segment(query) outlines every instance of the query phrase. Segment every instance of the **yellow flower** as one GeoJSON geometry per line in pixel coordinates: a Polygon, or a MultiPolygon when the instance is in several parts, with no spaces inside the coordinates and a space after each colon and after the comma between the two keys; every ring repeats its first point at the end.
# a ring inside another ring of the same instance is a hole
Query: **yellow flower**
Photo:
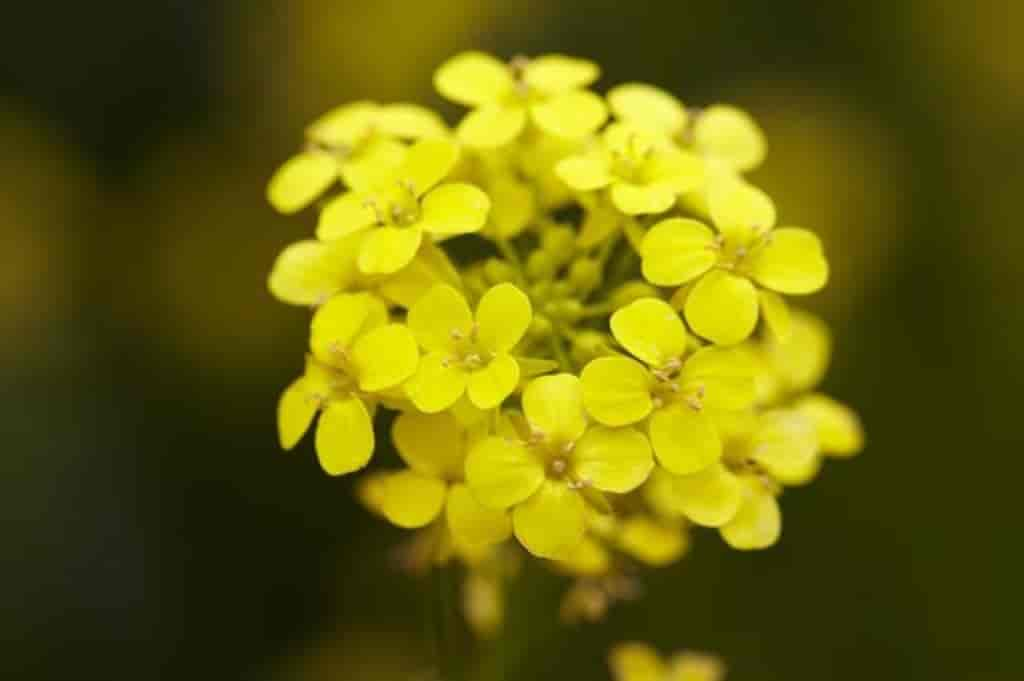
{"type": "Polygon", "coordinates": [[[603,99],[583,89],[599,77],[599,68],[591,62],[561,55],[544,55],[532,59],[518,58],[506,65],[490,55],[478,52],[466,52],[449,59],[435,72],[434,83],[439,93],[448,99],[473,109],[459,124],[457,134],[464,143],[473,148],[495,148],[507,144],[520,136],[529,119],[545,133],[561,138],[582,139],[597,130],[606,121],[607,113],[603,99]]]}
{"type": "Polygon", "coordinates": [[[679,652],[666,661],[649,645],[637,642],[628,642],[614,646],[608,658],[614,681],[722,681],[725,676],[725,667],[717,657],[703,653],[688,651],[679,652]]]}
{"type": "Polygon", "coordinates": [[[611,318],[612,332],[618,342],[640,361],[619,355],[598,358],[589,363],[581,374],[584,402],[589,413],[598,422],[611,426],[620,426],[648,420],[648,433],[658,462],[669,471],[678,474],[694,473],[711,465],[721,457],[722,444],[714,423],[704,412],[705,407],[713,409],[743,409],[750,405],[754,397],[753,371],[741,354],[728,349],[709,347],[698,350],[684,361],[688,340],[683,323],[670,305],[659,299],[645,297],[618,310],[611,318]]]}
{"type": "Polygon", "coordinates": [[[409,529],[424,527],[438,519],[443,511],[448,532],[457,546],[469,552],[476,552],[485,547],[502,541],[511,535],[511,522],[506,512],[481,505],[464,484],[464,463],[468,448],[485,433],[483,420],[467,427],[452,413],[427,414],[404,412],[398,416],[393,425],[391,435],[397,451],[407,465],[408,469],[374,473],[364,479],[361,494],[366,504],[398,526],[409,529]]]}
{"type": "Polygon", "coordinates": [[[398,139],[414,140],[447,135],[447,127],[437,114],[425,108],[410,104],[379,105],[373,102],[361,101],[342,106],[326,114],[306,129],[307,148],[284,163],[269,182],[267,192],[269,203],[279,211],[286,214],[298,212],[322,195],[339,177],[352,189],[366,188],[399,166],[405,154],[405,148],[398,139]]]}
{"type": "Polygon", "coordinates": [[[428,139],[419,142],[409,149],[401,165],[387,180],[377,183],[371,188],[344,193],[327,203],[321,213],[317,233],[320,240],[330,241],[369,229],[361,243],[357,263],[359,270],[366,274],[391,274],[405,267],[415,256],[423,240],[424,233],[440,238],[478,231],[485,225],[491,201],[485,193],[473,185],[455,182],[438,185],[451,171],[458,159],[459,149],[454,143],[443,139],[428,139]]]}
{"type": "Polygon", "coordinates": [[[684,312],[690,327],[701,336],[721,345],[737,344],[751,335],[761,313],[778,336],[785,337],[788,332],[788,316],[784,301],[775,293],[810,294],[825,286],[829,271],[819,238],[808,230],[790,227],[774,229],[775,209],[770,199],[754,187],[739,180],[715,183],[710,192],[711,218],[718,230],[718,235],[700,221],[683,218],[669,218],[654,225],[644,238],[641,247],[643,274],[648,281],[659,286],[691,285],[684,290],[684,312]]]}
{"type": "Polygon", "coordinates": [[[612,204],[620,211],[628,215],[663,213],[674,205],[678,195],[699,185],[703,177],[703,164],[698,157],[680,150],[667,140],[638,127],[623,123],[612,123],[603,133],[600,147],[591,153],[567,158],[556,164],[556,172],[567,185],[578,191],[593,191],[607,188],[612,204]]]}
{"type": "Polygon", "coordinates": [[[472,449],[466,461],[466,478],[472,492],[482,504],[497,508],[513,508],[513,527],[516,538],[532,553],[542,557],[557,558],[576,547],[583,540],[585,529],[585,494],[590,489],[621,494],[640,487],[653,466],[649,444],[642,434],[631,428],[610,428],[602,425],[588,426],[583,407],[581,386],[578,377],[564,373],[537,378],[529,383],[523,393],[524,422],[519,426],[518,436],[496,435],[483,440],[472,449]]]}
{"type": "Polygon", "coordinates": [[[420,345],[426,352],[419,365],[419,369],[405,387],[407,395],[420,411],[433,413],[449,409],[465,392],[473,404],[480,409],[496,408],[515,390],[520,378],[520,366],[510,352],[523,338],[532,320],[532,309],[529,298],[516,286],[506,283],[492,287],[481,298],[474,316],[464,296],[449,285],[435,285],[410,308],[408,316],[408,323],[420,345]]]}
{"type": "Polygon", "coordinates": [[[332,476],[359,470],[368,463],[374,448],[372,413],[376,402],[384,392],[399,385],[414,373],[418,360],[418,350],[412,333],[403,325],[388,323],[387,309],[378,298],[365,294],[341,294],[320,308],[314,316],[311,331],[311,353],[305,374],[286,389],[279,402],[278,419],[280,442],[286,450],[294,447],[309,427],[317,413],[321,413],[316,433],[316,449],[322,468],[332,476]]]}

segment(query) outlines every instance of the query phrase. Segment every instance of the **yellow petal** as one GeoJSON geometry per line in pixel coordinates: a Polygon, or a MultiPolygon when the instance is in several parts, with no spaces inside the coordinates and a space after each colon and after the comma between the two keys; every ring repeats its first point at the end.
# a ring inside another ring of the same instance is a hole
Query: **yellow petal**
{"type": "Polygon", "coordinates": [[[658,286],[680,286],[707,272],[717,261],[718,255],[713,246],[714,236],[710,228],[694,219],[671,218],[656,223],[645,235],[641,248],[643,276],[649,281],[658,286]]]}
{"type": "Polygon", "coordinates": [[[628,83],[616,87],[609,91],[607,98],[612,111],[618,119],[645,129],[673,136],[682,131],[687,121],[686,110],[680,101],[672,95],[658,88],[643,83],[628,83]]]}
{"type": "Polygon", "coordinates": [[[764,192],[739,178],[730,178],[724,175],[711,184],[708,190],[708,206],[712,221],[719,231],[731,237],[745,241],[757,233],[762,233],[774,227],[776,219],[776,210],[773,202],[764,192]]]}
{"type": "Polygon", "coordinates": [[[746,112],[731,106],[715,105],[704,110],[697,119],[694,125],[694,140],[696,148],[704,154],[726,163],[735,170],[747,171],[757,167],[762,162],[765,155],[765,143],[763,134],[755,122],[746,112]]]}
{"type": "Polygon", "coordinates": [[[486,223],[491,201],[483,191],[472,185],[464,183],[447,183],[431,191],[423,200],[420,227],[430,233],[440,235],[462,234],[479,231],[486,223]]]}
{"type": "Polygon", "coordinates": [[[611,173],[609,163],[600,157],[576,156],[561,160],[555,167],[555,171],[559,178],[571,188],[581,191],[593,191],[609,185],[614,179],[611,173]]]}
{"type": "Polygon", "coordinates": [[[330,475],[341,475],[358,470],[366,466],[372,455],[374,447],[374,434],[372,421],[362,401],[357,398],[329,402],[324,409],[318,422],[315,441],[316,451],[322,468],[330,475]]]}
{"type": "Polygon", "coordinates": [[[444,179],[453,169],[459,159],[459,147],[454,141],[443,138],[431,138],[419,141],[408,150],[397,177],[403,182],[408,183],[417,197],[422,196],[444,179]]]}
{"type": "Polygon", "coordinates": [[[683,324],[676,311],[665,301],[655,298],[642,298],[620,309],[613,314],[610,321],[611,328],[616,340],[620,343],[631,353],[652,367],[662,367],[671,360],[680,358],[685,352],[687,345],[687,335],[683,324]]]}
{"type": "Polygon", "coordinates": [[[429,414],[440,412],[452,406],[462,395],[466,389],[467,376],[461,367],[451,363],[444,352],[432,352],[420,358],[416,371],[404,386],[405,393],[418,409],[429,414]]]}
{"type": "Polygon", "coordinates": [[[586,421],[582,400],[582,388],[578,377],[565,373],[536,378],[527,385],[522,397],[523,411],[531,426],[542,433],[552,442],[573,442],[582,435],[586,427],[586,421]]]}
{"type": "Polygon", "coordinates": [[[510,238],[519,234],[531,223],[536,211],[536,202],[534,193],[530,186],[517,178],[502,176],[490,184],[488,192],[492,202],[491,209],[488,216],[494,233],[501,238],[510,238]]]}
{"type": "Polygon", "coordinates": [[[420,229],[412,227],[396,227],[384,226],[376,228],[366,235],[361,247],[357,263],[360,271],[366,274],[392,274],[408,265],[414,258],[424,236],[420,229]]]}
{"type": "Polygon", "coordinates": [[[437,284],[424,294],[409,310],[407,321],[421,347],[431,351],[454,351],[457,339],[468,337],[473,323],[473,316],[465,297],[453,287],[446,284],[437,284]]]}
{"type": "Polygon", "coordinates": [[[523,444],[498,436],[493,436],[476,443],[471,449],[465,463],[466,482],[478,501],[491,508],[508,508],[529,498],[543,483],[545,476],[543,464],[523,444]]]}
{"type": "Polygon", "coordinates": [[[393,183],[397,173],[406,157],[408,148],[405,144],[389,138],[375,137],[360,147],[359,153],[347,158],[341,168],[342,179],[347,186],[354,191],[362,193],[375,193],[387,188],[393,183]]]}
{"type": "Polygon", "coordinates": [[[393,424],[391,432],[395,447],[402,459],[414,470],[424,475],[447,480],[456,480],[462,477],[466,452],[463,434],[455,417],[449,412],[434,414],[425,414],[409,411],[398,415],[393,424]]]}
{"type": "Polygon", "coordinates": [[[732,345],[747,339],[755,328],[758,319],[759,301],[756,290],[749,280],[722,270],[713,270],[698,280],[687,297],[684,308],[686,319],[692,330],[701,336],[721,345],[732,345]]]}
{"type": "Polygon", "coordinates": [[[571,454],[572,470],[576,479],[590,484],[599,490],[621,494],[637,489],[647,478],[654,464],[648,439],[641,433],[633,428],[610,428],[603,426],[594,426],[587,430],[577,443],[571,454]]]}
{"type": "Polygon", "coordinates": [[[807,312],[797,309],[791,309],[791,333],[788,341],[768,344],[768,349],[773,369],[785,383],[789,390],[795,392],[809,390],[821,380],[828,366],[832,342],[829,329],[823,321],[807,312]]]}
{"type": "Polygon", "coordinates": [[[784,484],[800,484],[810,480],[818,470],[818,444],[815,424],[805,415],[795,410],[774,410],[761,415],[755,432],[752,438],[750,457],[776,479],[784,484]]]}
{"type": "Polygon", "coordinates": [[[336,295],[317,310],[311,322],[310,346],[313,353],[320,361],[337,366],[344,364],[345,355],[352,346],[357,336],[385,323],[388,317],[386,306],[376,297],[366,293],[336,295]]]}
{"type": "Polygon", "coordinates": [[[506,353],[516,346],[524,336],[532,321],[532,307],[528,296],[520,289],[513,284],[505,283],[490,288],[481,298],[476,310],[477,336],[481,345],[492,352],[506,353]]]}
{"type": "Polygon", "coordinates": [[[434,85],[438,92],[445,98],[469,107],[476,107],[496,102],[504,98],[511,90],[514,84],[507,66],[492,56],[479,52],[471,51],[461,53],[442,64],[434,74],[434,85]]]}
{"type": "Polygon", "coordinates": [[[592,92],[575,90],[556,95],[541,103],[533,105],[530,110],[534,123],[543,131],[553,136],[568,139],[582,139],[594,133],[607,120],[607,110],[603,100],[592,92]]]}
{"type": "Polygon", "coordinates": [[[457,129],[457,136],[466,146],[476,149],[495,149],[511,142],[519,136],[526,124],[526,110],[521,106],[505,106],[493,105],[470,111],[460,122],[457,129]]]}
{"type": "Polygon", "coordinates": [[[280,212],[286,214],[293,214],[306,207],[321,195],[336,180],[338,169],[336,161],[330,155],[320,152],[306,152],[293,157],[284,163],[275,173],[267,186],[267,198],[271,205],[280,212]]]}
{"type": "Polygon", "coordinates": [[[760,313],[769,331],[777,342],[784,343],[788,341],[791,330],[791,321],[788,307],[784,299],[773,291],[763,289],[759,291],[760,313]]]}
{"type": "Polygon", "coordinates": [[[284,302],[296,305],[310,306],[322,304],[335,294],[351,286],[356,277],[355,259],[358,253],[358,245],[354,239],[341,240],[328,244],[311,240],[297,242],[286,247],[276,259],[268,280],[268,288],[275,297],[284,302]]]}
{"type": "Polygon", "coordinates": [[[667,668],[656,651],[650,646],[644,643],[631,642],[617,645],[612,649],[609,660],[614,681],[668,681],[667,668]]]}
{"type": "Polygon", "coordinates": [[[756,395],[755,366],[745,348],[727,348],[713,346],[702,348],[696,352],[685,362],[679,379],[685,390],[699,390],[700,398],[703,405],[717,410],[741,410],[750,407],[753,403],[756,395]]]}
{"type": "Polygon", "coordinates": [[[290,450],[297,444],[308,429],[319,407],[319,402],[305,389],[304,380],[300,378],[292,383],[282,394],[278,404],[277,417],[279,440],[281,447],[286,450],[290,450]]]}
{"type": "Polygon", "coordinates": [[[306,136],[313,141],[328,147],[354,147],[369,135],[380,108],[374,101],[355,101],[336,108],[321,116],[306,128],[306,136]]]}
{"type": "Polygon", "coordinates": [[[581,374],[584,404],[587,411],[597,422],[610,426],[621,426],[639,422],[649,415],[653,407],[650,391],[652,386],[650,372],[644,366],[632,359],[620,356],[599,357],[586,365],[581,374]]]}
{"type": "Polygon", "coordinates": [[[368,392],[382,391],[398,385],[410,377],[416,371],[419,355],[416,341],[412,333],[406,326],[398,324],[388,324],[376,328],[360,336],[353,345],[350,358],[362,390],[368,392]]]}
{"type": "Polygon", "coordinates": [[[696,524],[708,527],[720,527],[732,520],[738,511],[743,500],[744,491],[741,480],[720,463],[714,463],[701,471],[684,476],[666,475],[666,495],[674,509],[696,524]]]}
{"type": "Polygon", "coordinates": [[[322,241],[332,241],[368,228],[376,222],[376,214],[371,204],[372,200],[363,195],[352,192],[348,192],[330,200],[324,207],[320,214],[317,229],[317,237],[322,241]]]}
{"type": "Polygon", "coordinates": [[[717,462],[722,456],[722,444],[715,426],[707,416],[682,404],[674,404],[665,408],[655,411],[649,420],[649,434],[654,453],[659,463],[668,471],[677,475],[685,475],[698,472],[717,462]]]}
{"type": "Polygon", "coordinates": [[[668,565],[679,559],[689,546],[681,526],[671,525],[656,521],[651,518],[642,516],[635,516],[627,519],[621,525],[618,542],[622,550],[648,565],[659,567],[668,565]]]}
{"type": "Polygon", "coordinates": [[[612,202],[619,210],[628,215],[640,215],[661,213],[672,207],[676,201],[676,192],[669,186],[661,184],[652,184],[646,185],[617,182],[611,186],[610,195],[612,202]]]}
{"type": "Polygon", "coordinates": [[[820,240],[811,231],[795,228],[779,228],[764,237],[765,243],[751,253],[748,267],[754,279],[767,288],[787,294],[809,294],[821,289],[827,281],[829,272],[828,264],[824,256],[820,240]]]}
{"type": "Polygon", "coordinates": [[[741,550],[753,550],[767,548],[776,543],[781,533],[781,513],[776,498],[765,489],[758,480],[745,481],[745,498],[736,516],[719,530],[723,538],[731,547],[741,550]]]}
{"type": "Polygon", "coordinates": [[[385,106],[380,108],[375,115],[374,123],[377,129],[384,134],[407,139],[417,139],[435,137],[444,137],[447,133],[447,127],[442,118],[435,112],[419,105],[398,103],[385,106]]]}
{"type": "Polygon", "coordinates": [[[815,425],[820,447],[823,453],[837,457],[848,457],[857,453],[863,448],[864,442],[863,428],[856,413],[845,405],[823,394],[814,394],[801,398],[794,406],[801,413],[806,415],[815,425]]]}
{"type": "Polygon", "coordinates": [[[437,518],[444,506],[447,493],[447,486],[443,481],[409,470],[382,474],[379,479],[374,495],[375,507],[390,521],[397,526],[408,529],[424,527],[437,518]]]}
{"type": "Polygon", "coordinates": [[[480,409],[492,409],[500,405],[515,389],[518,384],[520,375],[519,366],[515,359],[507,354],[499,354],[484,367],[469,374],[467,385],[467,394],[471,402],[480,409]]]}
{"type": "Polygon", "coordinates": [[[600,72],[598,65],[590,61],[558,54],[547,54],[529,60],[524,69],[523,80],[529,88],[547,94],[555,94],[586,87],[598,79],[600,72]]]}
{"type": "Polygon", "coordinates": [[[581,543],[573,548],[559,555],[557,559],[558,566],[573,575],[587,577],[598,577],[607,573],[612,561],[608,551],[604,546],[592,537],[586,535],[581,543]]]}
{"type": "Polygon", "coordinates": [[[446,511],[448,526],[456,542],[472,547],[485,546],[501,542],[511,536],[511,520],[506,511],[481,505],[466,484],[454,484],[449,491],[446,511]]]}
{"type": "Polygon", "coordinates": [[[517,505],[513,512],[513,526],[516,537],[529,552],[539,557],[552,559],[574,548],[583,541],[585,529],[585,513],[583,499],[577,491],[569,488],[564,482],[547,481],[527,500],[517,505]]]}
{"type": "Polygon", "coordinates": [[[404,308],[410,308],[434,285],[440,283],[461,286],[461,277],[445,252],[428,240],[424,240],[414,259],[409,265],[378,284],[377,291],[382,297],[404,308]]]}

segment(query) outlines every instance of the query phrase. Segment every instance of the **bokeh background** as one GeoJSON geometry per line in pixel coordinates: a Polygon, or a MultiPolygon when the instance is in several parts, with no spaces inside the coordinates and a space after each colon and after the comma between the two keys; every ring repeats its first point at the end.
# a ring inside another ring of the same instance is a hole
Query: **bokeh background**
{"type": "Polygon", "coordinates": [[[399,537],[352,501],[349,480],[322,475],[307,444],[287,457],[277,450],[273,417],[278,392],[299,369],[306,313],[273,302],[264,280],[277,249],[309,232],[311,225],[277,216],[263,203],[264,181],[298,144],[304,123],[337,104],[357,97],[442,104],[430,89],[430,70],[456,51],[474,46],[506,56],[559,51],[595,58],[605,67],[600,87],[640,78],[674,90],[689,104],[735,101],[760,119],[771,145],[768,162],[754,177],[776,197],[785,220],[821,230],[836,273],[828,290],[809,302],[835,327],[835,357],[825,388],[862,411],[870,445],[859,460],[830,464],[815,485],[786,494],[784,538],[775,550],[749,555],[728,552],[712,533],[701,534],[689,559],[646,580],[651,598],[618,607],[606,623],[568,628],[524,624],[553,619],[561,580],[528,571],[511,616],[518,629],[507,653],[509,680],[605,679],[604,650],[623,637],[720,652],[736,681],[1024,679],[1020,634],[1021,397],[1024,387],[1021,200],[1024,184],[1024,4],[1007,0],[600,2],[561,1],[101,0],[87,3],[7,2],[0,28],[0,517],[0,677],[26,680],[217,679],[407,680],[431,665],[421,582],[389,571],[388,547],[399,537]]]}

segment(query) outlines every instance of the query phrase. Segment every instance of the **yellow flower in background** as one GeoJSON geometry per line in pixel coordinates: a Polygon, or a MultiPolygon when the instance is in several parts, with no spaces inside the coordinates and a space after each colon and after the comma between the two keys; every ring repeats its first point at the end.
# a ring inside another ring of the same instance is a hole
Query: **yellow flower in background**
{"type": "Polygon", "coordinates": [[[693,120],[692,141],[694,150],[706,159],[738,173],[754,170],[763,162],[766,152],[766,145],[763,133],[752,117],[746,112],[736,107],[725,105],[713,105],[701,111],[693,120]]]}
{"type": "Polygon", "coordinates": [[[698,157],[678,149],[668,141],[650,133],[642,128],[618,122],[610,125],[603,133],[600,147],[591,153],[567,158],[557,164],[556,171],[561,179],[572,188],[579,191],[592,191],[608,188],[611,201],[616,208],[627,215],[654,214],[664,212],[674,205],[679,194],[695,188],[703,179],[703,164],[698,157]]]}
{"type": "Polygon", "coordinates": [[[711,347],[700,349],[684,360],[689,341],[683,324],[675,310],[665,301],[644,297],[613,313],[611,320],[612,331],[617,341],[639,360],[617,355],[595,359],[584,368],[581,375],[584,402],[591,417],[605,425],[620,426],[648,420],[648,432],[659,465],[676,474],[694,473],[711,465],[721,457],[722,445],[713,421],[704,413],[704,409],[744,409],[753,402],[755,385],[753,371],[739,354],[726,349],[711,347]]]}
{"type": "Polygon", "coordinates": [[[520,365],[510,353],[523,338],[534,316],[529,297],[514,285],[505,283],[491,288],[481,297],[474,316],[464,296],[451,286],[439,285],[432,288],[409,309],[408,323],[421,347],[426,351],[418,370],[406,386],[406,392],[417,408],[429,414],[448,409],[465,393],[473,404],[480,409],[491,409],[500,405],[515,389],[520,380],[520,365]]]}
{"type": "Polygon", "coordinates": [[[719,658],[708,654],[691,651],[684,651],[674,654],[667,660],[663,659],[654,648],[644,643],[628,642],[613,646],[609,656],[609,663],[614,681],[722,681],[725,676],[725,667],[719,658]]]}
{"type": "Polygon", "coordinates": [[[408,150],[400,166],[385,179],[376,180],[371,186],[341,194],[327,203],[321,212],[317,230],[318,238],[323,241],[331,241],[359,232],[367,232],[361,243],[357,263],[359,270],[366,274],[393,274],[409,264],[419,250],[425,234],[440,238],[477,231],[486,223],[491,201],[485,193],[473,185],[457,182],[439,184],[451,171],[458,160],[459,150],[455,143],[441,139],[429,139],[417,143],[408,150]]]}
{"type": "Polygon", "coordinates": [[[312,357],[307,363],[306,373],[286,389],[279,402],[278,419],[281,446],[286,449],[292,449],[309,427],[317,412],[321,413],[316,435],[316,449],[321,465],[328,474],[338,475],[358,470],[368,463],[374,448],[374,436],[371,414],[376,398],[388,390],[398,386],[415,372],[418,361],[418,350],[412,333],[402,325],[389,323],[386,305],[369,294],[343,294],[332,299],[318,310],[312,321],[310,342],[312,357]]]}
{"type": "Polygon", "coordinates": [[[372,473],[363,482],[362,495],[367,504],[397,526],[409,529],[423,527],[437,520],[443,513],[447,528],[457,546],[474,551],[506,539],[511,533],[511,522],[506,512],[481,505],[464,484],[464,461],[469,447],[487,432],[478,418],[474,424],[464,424],[451,412],[432,414],[406,412],[399,415],[392,426],[392,441],[408,468],[403,470],[372,473]]]}
{"type": "Polygon", "coordinates": [[[415,140],[448,135],[444,121],[432,110],[410,104],[381,105],[365,101],[345,105],[325,114],[306,129],[307,148],[284,163],[271,179],[267,191],[269,203],[281,213],[290,214],[303,209],[318,198],[340,178],[352,189],[369,189],[401,165],[406,147],[399,140],[415,140]]]}
{"type": "Polygon", "coordinates": [[[621,494],[639,487],[647,477],[653,464],[649,445],[645,437],[635,429],[588,425],[583,406],[582,389],[578,377],[565,373],[533,379],[523,393],[523,421],[518,437],[496,435],[483,440],[472,449],[466,461],[466,477],[470,488],[479,501],[488,506],[513,509],[513,526],[516,537],[532,554],[553,559],[574,548],[583,540],[585,528],[585,492],[590,489],[621,494]]]}
{"type": "Polygon", "coordinates": [[[611,110],[617,119],[649,132],[662,135],[669,139],[674,139],[681,135],[686,128],[689,118],[686,108],[675,96],[654,86],[641,83],[627,83],[615,87],[606,95],[611,110]]]}
{"type": "Polygon", "coordinates": [[[691,285],[685,290],[683,307],[687,321],[696,333],[716,343],[730,345],[741,342],[751,335],[761,314],[776,334],[784,338],[788,332],[788,310],[777,293],[802,295],[815,292],[825,285],[829,272],[819,239],[809,230],[791,227],[775,228],[775,208],[770,199],[759,190],[739,180],[717,183],[710,192],[711,217],[718,230],[717,234],[700,221],[686,218],[670,218],[655,224],[645,236],[641,248],[644,275],[651,283],[661,286],[691,285]]]}
{"type": "Polygon", "coordinates": [[[473,109],[459,124],[457,134],[464,143],[473,148],[497,148],[518,138],[530,121],[545,133],[562,138],[581,139],[596,131],[606,120],[607,112],[603,99],[585,89],[601,75],[597,65],[589,61],[561,55],[544,55],[534,58],[517,58],[506,64],[489,55],[479,52],[465,52],[448,60],[435,73],[434,84],[440,94],[450,100],[473,109]]]}

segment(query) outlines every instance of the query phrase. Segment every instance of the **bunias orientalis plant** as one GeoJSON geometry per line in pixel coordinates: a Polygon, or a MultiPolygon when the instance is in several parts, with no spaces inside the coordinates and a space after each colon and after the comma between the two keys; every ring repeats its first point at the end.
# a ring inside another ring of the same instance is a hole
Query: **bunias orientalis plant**
{"type": "Polygon", "coordinates": [[[778,225],[773,200],[743,177],[766,155],[762,133],[748,114],[728,105],[689,109],[671,94],[642,83],[619,84],[602,97],[590,90],[600,71],[589,61],[558,55],[503,61],[471,51],[441,65],[433,79],[441,96],[471,109],[453,130],[433,111],[411,104],[350,103],[327,114],[307,128],[305,147],[278,170],[267,189],[270,203],[287,215],[315,205],[317,238],[292,243],[277,258],[268,286],[281,301],[314,309],[304,373],[282,394],[278,414],[281,445],[291,450],[314,424],[319,464],[332,476],[365,470],[377,449],[374,420],[389,415],[391,443],[405,467],[372,469],[361,477],[357,491],[364,504],[397,526],[417,531],[406,558],[414,569],[456,561],[465,565],[464,614],[477,633],[494,636],[501,627],[503,587],[525,555],[576,578],[561,606],[566,618],[600,618],[611,602],[636,595],[636,565],[669,565],[686,553],[691,527],[713,528],[736,550],[763,549],[777,542],[781,530],[780,495],[785,487],[810,482],[825,458],[852,456],[862,447],[862,432],[853,411],[814,390],[828,363],[829,335],[821,321],[788,305],[785,296],[809,295],[825,285],[829,270],[819,239],[807,229],[778,225]]]}

